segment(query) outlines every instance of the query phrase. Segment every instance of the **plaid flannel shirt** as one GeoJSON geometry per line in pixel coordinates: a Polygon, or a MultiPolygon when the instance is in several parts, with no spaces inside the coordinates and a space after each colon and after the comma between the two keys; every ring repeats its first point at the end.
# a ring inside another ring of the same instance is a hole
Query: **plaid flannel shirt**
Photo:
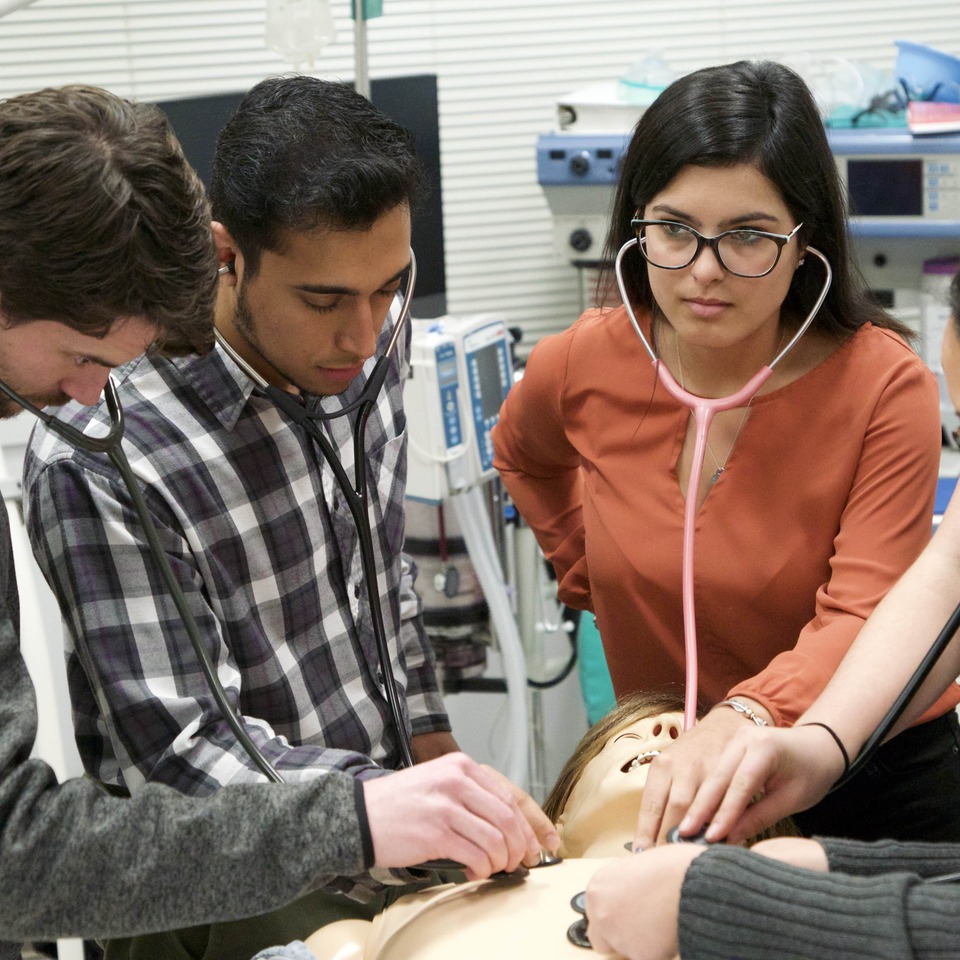
{"type": "MultiPolygon", "coordinates": [[[[335,768],[366,778],[398,765],[400,757],[382,681],[352,518],[315,443],[264,397],[219,346],[207,356],[169,359],[142,357],[116,371],[127,426],[123,445],[211,659],[249,734],[286,781],[301,781],[335,768]]],[[[26,524],[37,560],[58,598],[66,627],[67,663],[77,741],[86,771],[100,781],[132,791],[147,781],[164,782],[185,793],[206,794],[224,784],[264,780],[219,713],[118,472],[105,456],[76,450],[38,424],[23,469],[26,524]]],[[[367,425],[366,446],[371,521],[378,561],[378,584],[393,668],[411,734],[449,730],[413,585],[414,568],[403,554],[406,439],[402,394],[409,359],[409,328],[367,425]]],[[[352,414],[320,423],[353,476],[352,414]]],[[[103,403],[94,412],[70,403],[59,415],[95,434],[107,419],[103,403]]],[[[359,395],[374,361],[342,396],[308,399],[308,406],[328,412],[344,407],[359,395]]],[[[382,351],[397,313],[396,302],[379,341],[382,351]]]]}

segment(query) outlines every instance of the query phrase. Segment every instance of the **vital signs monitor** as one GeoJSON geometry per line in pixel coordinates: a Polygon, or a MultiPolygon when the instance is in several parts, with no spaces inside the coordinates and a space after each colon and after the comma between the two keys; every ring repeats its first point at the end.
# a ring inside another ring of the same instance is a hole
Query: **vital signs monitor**
{"type": "Polygon", "coordinates": [[[411,351],[411,371],[403,393],[409,439],[407,493],[409,498],[435,503],[494,476],[492,433],[513,378],[508,333],[504,318],[498,314],[482,314],[458,317],[454,316],[414,321],[411,351]]]}

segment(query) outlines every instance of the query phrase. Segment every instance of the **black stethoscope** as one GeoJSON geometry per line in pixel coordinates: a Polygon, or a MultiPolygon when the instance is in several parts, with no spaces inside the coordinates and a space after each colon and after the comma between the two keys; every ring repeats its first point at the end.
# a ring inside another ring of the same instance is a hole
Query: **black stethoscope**
{"type": "MultiPolygon", "coordinates": [[[[404,766],[413,766],[412,749],[396,684],[394,680],[377,584],[377,570],[369,512],[368,484],[365,470],[364,443],[368,418],[375,408],[397,343],[408,319],[416,280],[416,258],[411,248],[406,289],[400,312],[384,352],[376,361],[359,398],[334,413],[313,412],[307,409],[300,397],[270,384],[240,356],[218,331],[214,333],[220,346],[260,391],[307,433],[320,449],[323,458],[332,471],[339,489],[348,506],[357,531],[362,570],[384,687],[404,766]],[[356,412],[353,430],[354,462],[354,482],[351,481],[330,440],[319,428],[317,421],[325,422],[356,412]]],[[[220,267],[220,273],[232,272],[229,267],[220,267]]]]}
{"type": "MultiPolygon", "coordinates": [[[[269,385],[228,347],[224,348],[265,394],[310,434],[320,447],[335,476],[357,526],[364,577],[389,705],[406,766],[413,764],[412,752],[392,673],[379,600],[372,535],[367,510],[366,476],[356,468],[356,485],[352,484],[328,439],[320,431],[313,420],[329,420],[359,410],[354,430],[355,466],[361,465],[366,422],[384,381],[391,356],[408,317],[416,276],[416,263],[412,252],[404,303],[383,356],[379,357],[358,400],[334,414],[311,414],[296,397],[269,385]]],[[[111,427],[104,436],[91,436],[39,408],[0,380],[0,391],[44,423],[50,431],[72,445],[91,453],[105,453],[118,470],[132,500],[146,536],[151,554],[159,567],[167,589],[181,617],[201,667],[219,709],[253,763],[271,780],[278,783],[284,780],[246,732],[235,709],[231,705],[201,639],[198,626],[164,552],[138,483],[121,446],[124,430],[124,415],[114,382],[108,376],[103,392],[111,427]]],[[[881,745],[960,627],[960,606],[959,602],[923,659],[883,719],[832,790],[838,789],[860,772],[881,745]]]]}
{"type": "MultiPolygon", "coordinates": [[[[308,433],[320,448],[347,503],[357,529],[362,569],[386,695],[404,766],[413,766],[412,748],[393,674],[377,585],[376,560],[368,511],[368,493],[363,454],[366,425],[387,375],[391,357],[408,317],[416,278],[415,258],[412,249],[407,285],[401,310],[383,355],[378,358],[359,398],[334,414],[309,413],[299,398],[270,385],[217,336],[221,346],[261,391],[308,433]],[[327,421],[356,411],[357,415],[353,429],[355,480],[352,484],[333,446],[314,421],[327,421]]],[[[35,406],[0,380],[0,391],[39,419],[58,437],[90,453],[105,453],[119,471],[143,527],[151,555],[159,567],[170,596],[176,606],[218,708],[251,760],[273,782],[282,783],[283,778],[245,731],[236,709],[231,705],[203,642],[195,619],[165,553],[136,478],[121,447],[125,427],[122,407],[112,378],[108,376],[103,393],[111,425],[104,436],[91,436],[35,406]]]]}

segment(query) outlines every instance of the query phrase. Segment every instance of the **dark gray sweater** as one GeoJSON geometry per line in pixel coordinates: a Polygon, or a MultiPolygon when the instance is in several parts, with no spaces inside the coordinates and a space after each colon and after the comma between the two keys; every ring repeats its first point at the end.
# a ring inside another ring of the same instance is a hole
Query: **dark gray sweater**
{"type": "Polygon", "coordinates": [[[0,506],[0,960],[20,958],[20,940],[68,937],[117,937],[250,916],[279,907],[336,875],[361,873],[372,862],[372,846],[358,815],[363,806],[359,783],[345,775],[332,772],[307,785],[229,786],[206,799],[186,798],[162,786],[148,786],[132,800],[109,797],[89,780],[74,780],[60,785],[48,765],[28,758],[36,735],[36,698],[19,649],[19,609],[6,510],[0,506]]]}
{"type": "Polygon", "coordinates": [[[717,846],[695,860],[688,871],[681,892],[679,939],[681,960],[949,960],[960,957],[960,883],[925,884],[922,879],[960,871],[960,845],[883,842],[874,844],[821,838],[830,863],[830,874],[807,871],[733,847],[717,846]]]}

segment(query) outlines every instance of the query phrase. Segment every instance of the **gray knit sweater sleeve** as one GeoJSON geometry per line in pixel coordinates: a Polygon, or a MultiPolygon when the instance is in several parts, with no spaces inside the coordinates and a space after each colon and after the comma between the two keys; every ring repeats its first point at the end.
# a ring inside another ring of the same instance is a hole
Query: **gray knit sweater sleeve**
{"type": "Polygon", "coordinates": [[[923,883],[916,873],[900,872],[855,876],[844,873],[818,873],[799,869],[739,848],[714,847],[701,856],[690,866],[682,887],[679,924],[680,957],[684,960],[873,960],[945,960],[956,957],[960,934],[960,885],[923,883]]]}
{"type": "Polygon", "coordinates": [[[906,871],[925,877],[941,876],[960,872],[960,844],[905,842],[888,840],[871,843],[831,838],[817,838],[826,852],[831,871],[860,875],[870,875],[887,872],[906,871]]]}
{"type": "Polygon", "coordinates": [[[364,832],[361,785],[346,774],[330,773],[304,785],[249,785],[228,787],[207,798],[186,798],[161,785],[148,786],[134,800],[108,797],[90,780],[73,780],[60,785],[48,765],[28,758],[36,733],[36,698],[19,649],[16,625],[17,605],[5,511],[0,508],[0,960],[20,957],[20,939],[49,940],[67,936],[117,937],[240,918],[276,909],[336,874],[361,874],[372,860],[372,846],[364,832]]]}

